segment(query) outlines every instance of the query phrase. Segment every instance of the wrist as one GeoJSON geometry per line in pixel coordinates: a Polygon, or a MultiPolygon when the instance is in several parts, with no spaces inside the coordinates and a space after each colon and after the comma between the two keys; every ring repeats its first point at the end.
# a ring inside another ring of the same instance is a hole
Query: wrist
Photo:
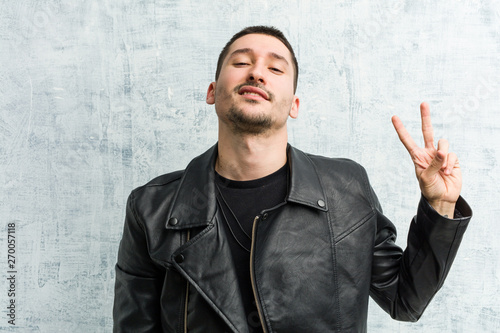
{"type": "Polygon", "coordinates": [[[428,201],[429,203],[435,211],[441,215],[450,219],[454,218],[455,205],[456,203],[454,202],[450,202],[438,200],[434,200],[436,201],[428,201]]]}

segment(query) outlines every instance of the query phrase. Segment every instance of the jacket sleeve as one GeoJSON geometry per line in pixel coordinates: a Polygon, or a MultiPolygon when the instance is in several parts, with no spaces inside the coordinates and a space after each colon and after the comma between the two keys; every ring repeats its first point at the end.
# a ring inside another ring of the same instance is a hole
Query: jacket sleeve
{"type": "Polygon", "coordinates": [[[471,209],[462,197],[457,200],[454,219],[449,219],[437,213],[423,196],[419,204],[417,214],[413,219],[410,226],[407,243],[407,248],[403,251],[395,244],[396,232],[394,225],[382,214],[378,201],[373,193],[378,216],[376,240],[373,256],[372,271],[372,280],[370,292],[371,297],[387,312],[395,319],[405,321],[417,321],[435,294],[442,286],[456,255],[459,246],[472,214],[471,209]]]}
{"type": "Polygon", "coordinates": [[[128,197],[125,222],[122,239],[119,247],[117,264],[115,268],[116,272],[114,305],[113,310],[113,332],[161,332],[160,301],[162,286],[165,274],[165,270],[153,262],[149,255],[145,230],[136,213],[134,203],[134,192],[128,197]]]}

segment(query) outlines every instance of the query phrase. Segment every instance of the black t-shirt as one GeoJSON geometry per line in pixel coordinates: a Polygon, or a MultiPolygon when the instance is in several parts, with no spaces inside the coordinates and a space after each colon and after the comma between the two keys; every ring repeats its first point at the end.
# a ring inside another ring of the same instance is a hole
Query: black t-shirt
{"type": "Polygon", "coordinates": [[[287,194],[288,172],[288,164],[285,164],[281,169],[265,177],[249,181],[235,181],[227,179],[217,174],[215,180],[217,192],[217,201],[222,213],[222,222],[228,235],[228,241],[230,246],[244,305],[250,332],[262,332],[251,284],[250,271],[250,252],[252,240],[252,230],[255,217],[265,210],[276,206],[284,202],[287,194]]]}

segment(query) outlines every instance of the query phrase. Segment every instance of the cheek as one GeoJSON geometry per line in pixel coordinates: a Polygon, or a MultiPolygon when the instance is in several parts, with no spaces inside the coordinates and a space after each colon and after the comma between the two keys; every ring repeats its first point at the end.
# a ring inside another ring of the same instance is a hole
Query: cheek
{"type": "Polygon", "coordinates": [[[285,121],[287,120],[289,115],[292,108],[292,100],[290,100],[288,98],[281,100],[277,105],[277,111],[276,113],[277,117],[278,117],[285,121]]]}
{"type": "Polygon", "coordinates": [[[227,94],[234,88],[233,86],[234,84],[229,80],[225,77],[219,77],[216,87],[216,93],[222,94],[226,93],[227,94]]]}
{"type": "Polygon", "coordinates": [[[294,99],[293,90],[289,89],[281,89],[280,93],[279,91],[281,97],[279,101],[280,108],[281,107],[286,107],[284,106],[291,108],[292,104],[294,99]]]}
{"type": "Polygon", "coordinates": [[[220,80],[218,80],[215,90],[215,95],[216,97],[225,95],[226,88],[225,87],[224,81],[220,80]]]}
{"type": "Polygon", "coordinates": [[[294,95],[294,90],[293,83],[288,80],[279,80],[281,81],[274,83],[274,81],[272,86],[273,86],[272,90],[283,99],[292,99],[294,95]]]}

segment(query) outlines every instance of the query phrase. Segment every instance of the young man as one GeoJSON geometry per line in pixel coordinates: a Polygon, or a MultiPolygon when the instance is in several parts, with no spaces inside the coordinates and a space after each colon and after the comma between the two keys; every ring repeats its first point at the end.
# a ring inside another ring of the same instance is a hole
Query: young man
{"type": "Polygon", "coordinates": [[[298,66],[292,48],[281,32],[272,27],[248,27],[235,35],[222,51],[218,62],[216,79],[208,88],[207,103],[214,104],[219,120],[219,139],[216,145],[190,163],[185,170],[164,175],[133,191],[128,200],[125,225],[117,262],[114,313],[114,332],[365,332],[369,295],[396,320],[416,321],[445,280],[471,215],[471,209],[460,196],[461,174],[456,155],[448,152],[448,143],[441,139],[435,149],[428,104],[421,104],[422,124],[425,148],[418,147],[397,117],[393,117],[393,123],[400,138],[413,159],[422,194],[422,198],[409,232],[407,249],[403,252],[395,243],[396,231],[393,224],[384,216],[363,168],[350,160],[325,158],[304,153],[287,144],[287,117],[298,117],[299,100],[295,93],[298,74],[298,66]]]}

